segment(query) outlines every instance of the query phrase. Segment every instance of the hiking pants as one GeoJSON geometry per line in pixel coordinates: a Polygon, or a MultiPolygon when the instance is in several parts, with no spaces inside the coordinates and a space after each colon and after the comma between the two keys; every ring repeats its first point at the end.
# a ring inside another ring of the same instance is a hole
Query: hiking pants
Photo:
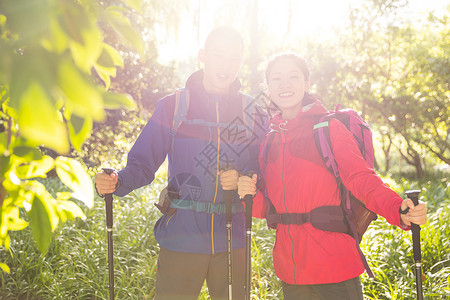
{"type": "Polygon", "coordinates": [[[325,284],[301,285],[289,284],[282,281],[282,285],[284,300],[327,300],[331,299],[336,300],[363,300],[362,286],[359,277],[358,277],[337,283],[325,284]]]}
{"type": "MultiPolygon", "coordinates": [[[[155,300],[185,300],[189,299],[196,300],[200,293],[205,280],[212,300],[224,300],[228,299],[228,285],[227,252],[223,252],[214,254],[201,254],[178,252],[171,251],[161,247],[159,253],[156,277],[155,300]]],[[[233,281],[232,285],[233,291],[233,300],[237,300],[244,299],[245,293],[244,289],[245,279],[245,248],[234,249],[232,253],[233,271],[233,281]]]]}

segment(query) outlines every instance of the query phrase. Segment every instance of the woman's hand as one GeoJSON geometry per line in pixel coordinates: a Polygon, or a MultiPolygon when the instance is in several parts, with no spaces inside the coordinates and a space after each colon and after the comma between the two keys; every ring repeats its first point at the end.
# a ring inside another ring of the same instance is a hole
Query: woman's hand
{"type": "Polygon", "coordinates": [[[239,177],[238,186],[238,193],[241,198],[243,198],[247,195],[255,195],[257,190],[256,188],[257,176],[258,175],[254,174],[251,179],[249,176],[243,176],[239,177]]]}
{"type": "Polygon", "coordinates": [[[426,203],[421,201],[419,201],[419,203],[416,207],[411,199],[406,199],[402,201],[401,210],[405,211],[409,207],[409,211],[405,214],[400,214],[402,224],[409,226],[413,223],[417,225],[422,225],[426,223],[427,219],[427,212],[426,203]]]}

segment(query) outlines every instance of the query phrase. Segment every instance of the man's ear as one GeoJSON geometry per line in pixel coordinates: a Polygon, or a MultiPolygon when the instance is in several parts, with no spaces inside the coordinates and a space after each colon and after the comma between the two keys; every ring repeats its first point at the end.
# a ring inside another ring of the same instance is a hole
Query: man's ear
{"type": "Polygon", "coordinates": [[[198,52],[198,58],[200,62],[204,63],[205,55],[205,49],[200,49],[198,52]]]}

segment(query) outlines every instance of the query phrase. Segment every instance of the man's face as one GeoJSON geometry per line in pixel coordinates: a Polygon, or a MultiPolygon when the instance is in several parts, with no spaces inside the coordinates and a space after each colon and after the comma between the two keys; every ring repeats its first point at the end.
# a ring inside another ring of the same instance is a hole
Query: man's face
{"type": "Polygon", "coordinates": [[[204,65],[204,73],[203,84],[206,92],[212,94],[219,95],[223,95],[227,93],[231,84],[235,79],[243,61],[243,46],[235,41],[224,38],[217,37],[211,41],[206,49],[199,50],[199,59],[204,65]]]}

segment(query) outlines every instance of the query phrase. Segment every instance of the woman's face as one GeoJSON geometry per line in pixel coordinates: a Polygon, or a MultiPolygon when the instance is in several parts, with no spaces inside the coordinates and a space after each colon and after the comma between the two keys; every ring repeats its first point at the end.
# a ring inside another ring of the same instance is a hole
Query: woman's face
{"type": "Polygon", "coordinates": [[[287,58],[281,58],[274,62],[272,69],[268,77],[268,91],[272,101],[283,111],[283,117],[288,117],[292,118],[295,117],[302,107],[302,100],[305,94],[309,89],[309,81],[305,80],[304,75],[300,68],[296,65],[294,60],[291,58],[285,57],[287,58]]]}

